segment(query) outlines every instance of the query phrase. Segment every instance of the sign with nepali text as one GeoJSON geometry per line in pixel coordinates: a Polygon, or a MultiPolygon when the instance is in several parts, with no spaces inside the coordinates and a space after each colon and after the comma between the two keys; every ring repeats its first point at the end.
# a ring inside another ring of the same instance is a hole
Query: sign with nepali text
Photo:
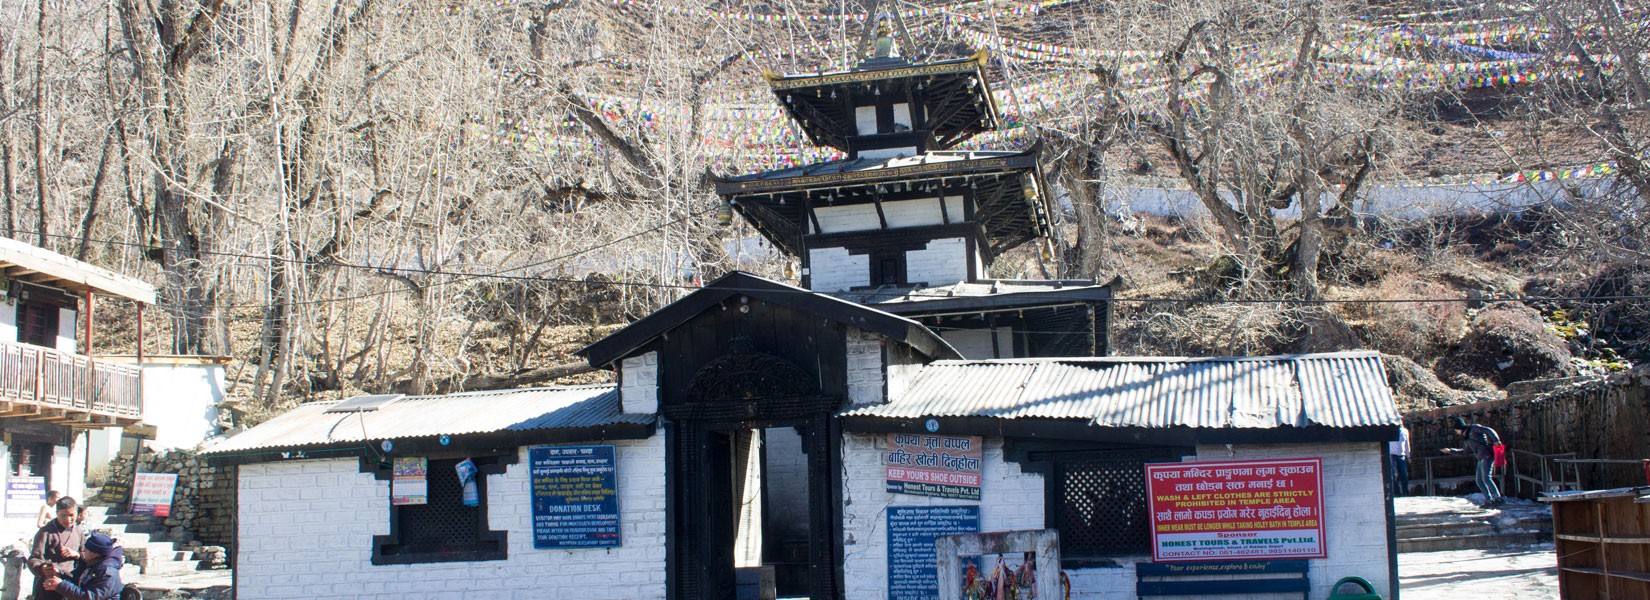
{"type": "Polygon", "coordinates": [[[169,516],[178,474],[170,473],[135,473],[132,491],[130,513],[135,514],[149,514],[160,517],[169,516]]]}
{"type": "Polygon", "coordinates": [[[395,457],[392,464],[391,499],[392,505],[418,505],[427,504],[428,492],[428,463],[426,457],[395,457]]]}
{"type": "Polygon", "coordinates": [[[616,453],[614,445],[536,447],[529,449],[534,549],[617,547],[621,545],[616,453]]]}
{"type": "Polygon", "coordinates": [[[940,596],[936,547],[936,538],[943,535],[980,533],[980,508],[976,506],[907,506],[887,508],[887,564],[888,600],[938,600],[940,596]]]}
{"type": "Polygon", "coordinates": [[[983,445],[981,437],[958,437],[915,434],[887,434],[883,458],[886,469],[886,491],[890,493],[970,500],[981,500],[981,467],[983,460],[983,445]]]}
{"type": "Polygon", "coordinates": [[[1321,458],[1150,464],[1146,469],[1154,561],[1179,561],[1235,559],[1326,558],[1324,535],[1321,458]]]}
{"type": "Polygon", "coordinates": [[[5,516],[36,516],[44,504],[47,491],[45,478],[38,476],[10,476],[6,478],[5,493],[5,516]]]}

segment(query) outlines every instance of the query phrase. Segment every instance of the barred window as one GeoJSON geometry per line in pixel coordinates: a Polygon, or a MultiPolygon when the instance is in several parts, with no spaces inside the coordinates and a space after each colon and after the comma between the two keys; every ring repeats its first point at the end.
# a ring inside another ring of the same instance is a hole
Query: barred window
{"type": "Polygon", "coordinates": [[[390,535],[376,537],[372,564],[393,564],[501,560],[506,559],[506,532],[488,530],[486,481],[489,472],[502,473],[502,466],[495,457],[477,457],[471,459],[480,470],[476,477],[477,491],[481,501],[478,506],[465,506],[462,501],[462,486],[457,476],[456,467],[463,458],[429,459],[427,466],[427,502],[422,504],[390,506],[390,535]]]}
{"type": "Polygon", "coordinates": [[[1171,448],[1138,449],[1043,453],[1038,458],[1048,461],[1045,521],[1047,525],[1059,531],[1062,557],[1080,560],[1150,553],[1150,524],[1144,467],[1146,463],[1174,460],[1179,455],[1171,448]]]}

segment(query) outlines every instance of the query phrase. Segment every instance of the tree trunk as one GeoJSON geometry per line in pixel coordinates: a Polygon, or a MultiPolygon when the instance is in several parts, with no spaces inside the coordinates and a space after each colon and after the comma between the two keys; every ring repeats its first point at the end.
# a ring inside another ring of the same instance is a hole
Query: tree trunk
{"type": "MultiPolygon", "coordinates": [[[[0,122],[0,180],[0,193],[4,193],[4,234],[10,238],[16,239],[17,174],[15,169],[14,144],[10,128],[0,122]]],[[[0,106],[11,106],[11,78],[20,68],[17,55],[9,57],[5,56],[5,50],[10,44],[0,43],[0,106]],[[6,69],[8,57],[12,60],[13,69],[6,69]]]]}
{"type": "Polygon", "coordinates": [[[36,206],[37,210],[36,231],[39,247],[48,248],[48,234],[46,218],[48,188],[47,177],[48,167],[45,154],[45,144],[48,90],[44,80],[44,69],[46,49],[46,0],[39,0],[37,24],[38,46],[35,69],[36,86],[34,100],[34,138],[33,143],[36,185],[36,206]]]}
{"type": "Polygon", "coordinates": [[[79,245],[76,254],[78,260],[85,261],[89,251],[91,231],[96,221],[100,198],[107,178],[111,154],[115,149],[115,131],[113,127],[119,127],[118,119],[106,134],[103,149],[89,194],[87,206],[83,214],[80,225],[79,245]]]}
{"type": "Polygon", "coordinates": [[[1098,277],[1103,266],[1104,226],[1103,198],[1104,192],[1104,150],[1084,140],[1080,140],[1067,156],[1062,170],[1068,177],[1066,189],[1070,192],[1077,223],[1077,264],[1073,265],[1078,275],[1083,278],[1098,277]]]}
{"type": "MultiPolygon", "coordinates": [[[[197,211],[191,195],[213,193],[193,191],[194,173],[205,171],[205,165],[196,164],[191,158],[190,89],[192,84],[190,69],[210,35],[225,0],[203,0],[199,3],[165,2],[158,6],[136,0],[118,0],[122,30],[129,48],[139,89],[138,106],[148,115],[144,129],[155,170],[153,179],[156,232],[160,246],[159,256],[164,278],[162,301],[174,322],[172,352],[183,354],[210,354],[211,346],[206,325],[216,312],[214,280],[202,258],[210,238],[195,221],[197,211]]],[[[210,213],[210,202],[207,208],[198,212],[210,213]]]]}

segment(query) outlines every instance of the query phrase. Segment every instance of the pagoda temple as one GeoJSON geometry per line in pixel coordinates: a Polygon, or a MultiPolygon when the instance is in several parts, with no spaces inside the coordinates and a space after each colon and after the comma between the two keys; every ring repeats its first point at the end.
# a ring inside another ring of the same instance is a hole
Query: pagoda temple
{"type": "Polygon", "coordinates": [[[1105,356],[1109,287],[1092,281],[992,279],[993,265],[1049,245],[1056,200],[1038,169],[1038,151],[966,151],[957,144],[999,126],[984,56],[914,64],[896,55],[892,36],[870,19],[858,66],[844,72],[767,77],[777,99],[812,141],[844,152],[843,160],[721,179],[716,189],[726,204],[802,266],[800,287],[738,271],[724,275],[577,351],[592,366],[615,374],[611,384],[467,392],[418,397],[374,396],[306,404],[203,451],[211,464],[234,465],[237,482],[236,591],[244,597],[302,600],[380,590],[400,596],[568,597],[595,600],[833,600],[1008,597],[1089,600],[1231,590],[1329,597],[1349,578],[1396,596],[1398,577],[1387,449],[1401,422],[1377,352],[1211,358],[1105,356]],[[294,583],[292,555],[322,557],[299,565],[314,584],[294,583]]]}
{"type": "Polygon", "coordinates": [[[1105,354],[1109,288],[1088,280],[1007,280],[988,277],[993,261],[1015,248],[1034,243],[1047,255],[1053,230],[1049,191],[1038,163],[1040,143],[1024,151],[959,150],[956,146],[978,134],[996,130],[1001,120],[989,84],[987,55],[982,52],[967,58],[914,64],[897,55],[885,21],[872,54],[847,71],[764,76],[780,104],[812,142],[847,154],[840,160],[720,179],[715,191],[773,245],[801,262],[801,286],[922,322],[934,328],[967,358],[1007,358],[1037,356],[1095,356],[1105,354]]]}

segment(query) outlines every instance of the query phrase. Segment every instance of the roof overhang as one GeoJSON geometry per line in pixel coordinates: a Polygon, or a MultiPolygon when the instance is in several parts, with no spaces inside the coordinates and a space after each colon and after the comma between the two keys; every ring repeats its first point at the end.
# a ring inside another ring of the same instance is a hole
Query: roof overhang
{"type": "Polygon", "coordinates": [[[808,313],[878,334],[907,345],[923,355],[937,359],[962,358],[956,350],[936,334],[915,321],[826,295],[773,281],[743,272],[735,271],[576,352],[596,368],[607,367],[703,312],[717,308],[726,298],[745,296],[808,313]]]}
{"type": "MultiPolygon", "coordinates": [[[[1031,240],[1051,236],[1053,226],[1049,195],[1038,161],[1041,150],[1040,143],[1022,152],[994,153],[988,157],[947,160],[892,166],[851,169],[852,161],[841,161],[716,180],[716,192],[728,201],[757,231],[787,254],[800,255],[803,247],[802,234],[810,205],[835,202],[862,202],[880,195],[872,192],[882,186],[918,189],[931,184],[943,190],[971,189],[975,197],[976,219],[988,241],[985,249],[990,258],[1031,240]]],[[[935,152],[927,156],[971,154],[958,152],[935,152]]]]}
{"type": "Polygon", "coordinates": [[[858,433],[904,433],[1023,438],[1160,445],[1307,443],[1360,443],[1393,441],[1397,439],[1397,426],[1240,428],[1146,427],[1103,427],[1094,425],[1085,419],[962,417],[890,418],[862,415],[841,416],[843,431],[858,433]]]}
{"type": "Polygon", "coordinates": [[[866,102],[859,92],[869,95],[872,88],[890,98],[913,98],[928,105],[929,123],[919,129],[933,132],[937,147],[948,148],[974,135],[998,127],[999,115],[986,75],[989,55],[982,51],[968,58],[914,65],[895,60],[888,65],[827,73],[785,75],[763,74],[779,103],[813,143],[848,151],[848,138],[856,136],[853,106],[866,102]]]}
{"type": "Polygon", "coordinates": [[[144,304],[155,304],[156,291],[154,286],[138,279],[124,275],[13,239],[0,237],[0,273],[9,278],[39,285],[52,287],[78,294],[89,292],[123,298],[144,304]]]}
{"type": "Polygon", "coordinates": [[[1077,304],[1085,304],[1110,300],[1112,295],[1109,285],[1086,285],[1040,291],[1024,291],[975,296],[936,297],[894,302],[870,303],[879,309],[894,314],[906,316],[929,316],[945,314],[962,314],[1011,310],[1021,310],[1077,304]]]}

